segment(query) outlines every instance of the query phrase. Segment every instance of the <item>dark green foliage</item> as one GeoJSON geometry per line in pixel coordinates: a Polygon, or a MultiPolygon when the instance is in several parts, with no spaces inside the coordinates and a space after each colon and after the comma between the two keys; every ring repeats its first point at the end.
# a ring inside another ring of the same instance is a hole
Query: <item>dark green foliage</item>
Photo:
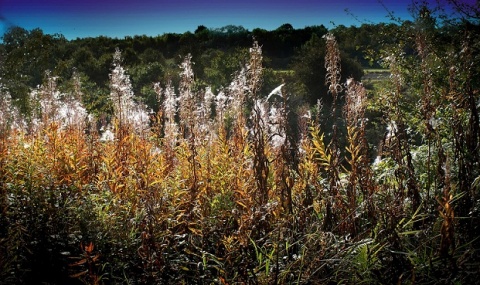
{"type": "Polygon", "coordinates": [[[0,76],[3,84],[9,91],[13,98],[18,104],[21,111],[27,113],[31,111],[27,97],[30,90],[40,84],[43,80],[45,71],[50,70],[54,70],[58,65],[58,60],[65,58],[65,45],[67,42],[63,36],[59,35],[46,35],[40,29],[36,29],[29,31],[19,27],[11,27],[3,37],[3,53],[1,58],[0,71],[0,76]]]}
{"type": "MultiPolygon", "coordinates": [[[[293,66],[296,72],[294,77],[289,76],[289,80],[302,86],[297,90],[305,90],[304,97],[309,101],[315,103],[325,89],[321,83],[323,79],[314,66],[322,61],[322,47],[311,43],[311,37],[322,37],[328,30],[323,26],[315,26],[296,29],[289,24],[284,24],[274,31],[258,30],[249,31],[240,26],[228,26],[216,29],[201,27],[194,33],[174,34],[166,34],[156,37],[138,36],[115,39],[102,36],[95,38],[87,38],[68,41],[60,35],[46,35],[39,29],[28,31],[19,27],[10,28],[3,36],[1,80],[23,112],[30,112],[27,96],[30,90],[42,82],[45,70],[50,70],[53,76],[69,78],[73,69],[87,77],[91,95],[85,98],[85,104],[89,106],[98,105],[108,85],[108,76],[111,66],[111,56],[117,47],[123,52],[124,62],[131,72],[134,92],[154,110],[158,108],[153,97],[152,82],[168,79],[178,82],[178,65],[185,55],[191,54],[196,63],[193,68],[197,77],[214,90],[224,87],[231,81],[233,74],[242,64],[253,37],[262,44],[266,67],[274,71],[290,72],[291,62],[297,62],[293,66]],[[300,63],[306,63],[305,72],[299,67],[300,63]],[[314,78],[309,70],[315,70],[317,74],[314,78]]],[[[358,55],[359,50],[344,49],[349,53],[343,54],[345,77],[352,76],[360,80],[361,69],[356,62],[362,60],[358,55]]],[[[279,85],[282,80],[263,85],[265,92],[279,85]]],[[[341,47],[351,40],[340,41],[341,47]]],[[[376,48],[376,43],[370,43],[372,48],[376,48]]]]}

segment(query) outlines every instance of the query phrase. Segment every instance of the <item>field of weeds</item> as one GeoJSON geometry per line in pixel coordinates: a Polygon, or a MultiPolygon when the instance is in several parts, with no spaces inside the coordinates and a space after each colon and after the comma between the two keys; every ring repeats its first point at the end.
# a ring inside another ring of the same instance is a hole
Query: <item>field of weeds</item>
{"type": "MultiPolygon", "coordinates": [[[[134,98],[127,70],[123,68],[121,50],[115,51],[110,78],[110,95],[114,116],[109,122],[98,120],[83,109],[80,87],[70,94],[62,94],[56,87],[56,78],[47,74],[45,82],[31,93],[32,115],[23,117],[11,103],[7,91],[3,90],[0,111],[0,278],[2,284],[323,284],[478,284],[479,261],[479,147],[480,137],[477,70],[466,66],[478,57],[478,49],[467,36],[453,58],[429,51],[433,48],[427,35],[418,34],[412,44],[419,51],[411,59],[393,49],[382,57],[391,74],[374,99],[361,83],[340,78],[341,60],[335,37],[327,33],[325,65],[331,105],[312,108],[296,102],[284,83],[268,94],[260,94],[263,67],[261,46],[254,42],[245,65],[235,74],[228,88],[215,94],[209,89],[196,89],[191,56],[186,56],[180,67],[180,84],[156,83],[155,88],[161,108],[154,114],[134,98]],[[370,125],[366,113],[372,109],[380,113],[386,129],[375,150],[366,138],[370,125]],[[336,119],[327,127],[321,119],[322,112],[336,119]]],[[[73,76],[74,87],[82,82],[73,76]]]]}

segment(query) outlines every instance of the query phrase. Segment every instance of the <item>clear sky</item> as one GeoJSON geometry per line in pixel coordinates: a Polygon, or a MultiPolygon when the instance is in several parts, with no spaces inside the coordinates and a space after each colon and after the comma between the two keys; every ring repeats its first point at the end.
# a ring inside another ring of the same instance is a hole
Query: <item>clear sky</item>
{"type": "Polygon", "coordinates": [[[10,25],[17,25],[29,30],[39,27],[47,34],[61,33],[68,39],[74,39],[78,37],[95,37],[100,35],[123,38],[124,36],[143,35],[154,36],[166,33],[183,33],[187,31],[193,32],[200,24],[210,28],[218,28],[228,25],[239,25],[251,30],[257,27],[272,30],[286,23],[290,23],[295,28],[322,24],[329,28],[333,27],[332,22],[336,25],[359,25],[363,22],[372,23],[385,22],[389,20],[386,9],[394,12],[395,16],[405,19],[409,19],[408,7],[412,0],[255,0],[243,0],[239,1],[225,0],[115,0],[0,0],[1,35],[10,25]]]}

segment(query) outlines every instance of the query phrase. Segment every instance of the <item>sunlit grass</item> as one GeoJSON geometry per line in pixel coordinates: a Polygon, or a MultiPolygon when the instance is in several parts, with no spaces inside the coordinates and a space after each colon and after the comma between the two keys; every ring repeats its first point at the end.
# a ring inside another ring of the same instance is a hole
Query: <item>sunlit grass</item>
{"type": "MultiPolygon", "coordinates": [[[[47,75],[45,83],[33,91],[32,101],[36,106],[34,118],[29,122],[14,118],[1,122],[0,151],[1,196],[0,275],[6,284],[44,282],[61,284],[78,281],[88,284],[326,284],[335,282],[352,284],[421,283],[474,280],[477,264],[475,230],[460,221],[476,221],[474,215],[461,210],[460,204],[475,211],[474,193],[459,190],[464,179],[479,180],[466,166],[472,166],[470,147],[455,140],[455,135],[465,130],[475,130],[473,120],[467,120],[471,110],[455,101],[463,94],[450,85],[438,93],[445,99],[434,102],[440,110],[457,109],[450,116],[458,128],[454,133],[448,125],[433,126],[425,117],[425,107],[434,94],[423,91],[421,112],[406,111],[405,87],[400,56],[390,56],[388,69],[366,69],[366,75],[378,75],[380,79],[366,79],[365,84],[340,78],[341,60],[335,37],[328,33],[326,62],[328,95],[334,98],[329,113],[343,115],[328,128],[332,133],[324,134],[325,123],[310,114],[321,112],[302,105],[296,105],[282,83],[269,94],[261,94],[263,71],[261,47],[255,41],[245,65],[234,75],[230,85],[215,95],[210,88],[197,91],[191,55],[185,57],[180,67],[180,82],[176,89],[171,82],[155,84],[160,111],[153,115],[135,100],[127,70],[122,67],[121,52],[116,50],[110,81],[113,116],[101,128],[91,116],[75,117],[57,111],[68,102],[82,110],[79,96],[64,96],[56,89],[55,80],[47,75]],[[378,141],[377,160],[373,161],[367,133],[373,121],[365,115],[368,110],[380,114],[388,127],[378,141]],[[411,136],[415,130],[423,139],[423,147],[414,147],[411,136]],[[430,130],[417,126],[430,123],[430,130]]],[[[273,74],[292,76],[291,71],[285,70],[273,74]]],[[[6,102],[1,111],[12,110],[6,102]]]]}

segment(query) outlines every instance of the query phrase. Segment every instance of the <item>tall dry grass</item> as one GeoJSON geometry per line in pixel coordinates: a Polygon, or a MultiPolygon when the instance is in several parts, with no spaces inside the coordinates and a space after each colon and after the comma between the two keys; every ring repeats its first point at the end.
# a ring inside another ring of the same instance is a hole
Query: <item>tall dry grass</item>
{"type": "MultiPolygon", "coordinates": [[[[400,52],[386,59],[393,76],[383,95],[385,120],[388,124],[381,161],[372,162],[366,134],[369,124],[366,115],[370,95],[362,84],[351,79],[341,82],[339,52],[334,35],[325,36],[327,43],[326,66],[332,117],[342,111],[346,128],[345,147],[340,142],[336,124],[327,140],[322,132],[323,124],[308,116],[307,107],[294,105],[295,97],[284,83],[269,94],[260,94],[262,78],[262,48],[254,41],[247,63],[233,77],[231,85],[216,94],[209,89],[196,90],[191,56],[185,57],[180,67],[181,80],[177,92],[171,82],[154,84],[161,106],[159,114],[150,114],[135,99],[127,72],[122,66],[121,52],[117,49],[113,60],[110,97],[114,112],[110,126],[97,130],[88,116],[74,117],[58,111],[67,105],[82,110],[80,89],[71,97],[57,90],[54,79],[47,74],[44,85],[32,92],[32,105],[37,107],[29,128],[23,127],[8,100],[1,101],[0,173],[1,190],[0,275],[5,284],[41,282],[99,284],[135,283],[148,284],[274,284],[351,283],[424,283],[475,280],[473,265],[477,264],[473,218],[456,205],[472,208],[476,195],[475,174],[467,169],[474,166],[478,157],[474,152],[478,127],[477,108],[471,105],[478,93],[468,85],[473,76],[466,71],[466,81],[460,81],[452,71],[441,101],[433,97],[433,90],[424,88],[421,103],[428,148],[426,172],[421,168],[409,136],[406,110],[402,107],[406,82],[402,68],[407,64],[400,52]],[[452,105],[452,129],[435,129],[432,124],[433,108],[452,105]],[[444,139],[454,138],[452,148],[443,147],[444,139]]],[[[424,84],[434,81],[426,72],[428,46],[419,35],[417,41],[424,84]]]]}

